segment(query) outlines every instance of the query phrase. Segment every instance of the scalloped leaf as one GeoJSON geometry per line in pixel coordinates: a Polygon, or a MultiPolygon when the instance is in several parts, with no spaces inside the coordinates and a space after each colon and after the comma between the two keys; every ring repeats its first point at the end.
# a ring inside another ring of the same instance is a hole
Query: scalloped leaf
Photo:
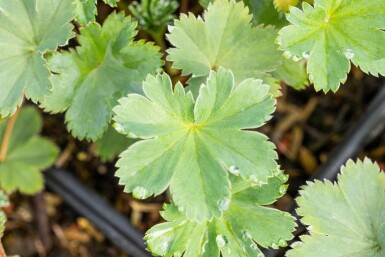
{"type": "Polygon", "coordinates": [[[160,195],[169,185],[176,204],[185,208],[188,218],[200,221],[220,216],[221,212],[219,202],[230,197],[230,185],[227,171],[239,173],[242,178],[256,182],[266,182],[276,168],[275,160],[277,156],[272,143],[268,142],[266,137],[260,133],[243,130],[258,127],[267,121],[274,110],[275,99],[268,93],[269,86],[262,84],[261,80],[248,79],[235,87],[233,72],[220,68],[217,73],[212,71],[205,86],[201,87],[200,93],[195,103],[191,93],[187,93],[179,82],[172,91],[171,79],[166,74],[155,76],[148,76],[143,85],[145,96],[133,94],[119,100],[120,105],[114,108],[116,125],[117,130],[130,136],[145,139],[132,145],[127,151],[123,152],[117,164],[119,168],[116,174],[120,179],[120,184],[125,185],[125,192],[133,192],[135,197],[145,199],[153,194],[160,195]]]}
{"type": "Polygon", "coordinates": [[[244,186],[244,181],[232,175],[234,188],[238,189],[236,192],[232,191],[232,198],[231,202],[222,203],[225,210],[222,216],[210,221],[199,223],[188,220],[178,209],[175,205],[165,205],[165,209],[162,215],[168,222],[156,225],[147,232],[145,237],[149,250],[158,256],[179,257],[183,255],[185,257],[219,257],[220,255],[224,257],[244,257],[255,256],[262,257],[264,256],[256,244],[266,248],[269,247],[278,248],[287,245],[286,241],[292,239],[292,232],[295,226],[294,218],[287,213],[263,206],[271,203],[283,195],[287,186],[282,184],[288,179],[281,173],[279,173],[285,180],[276,177],[270,178],[267,184],[260,186],[250,185],[244,186]]]}
{"type": "Polygon", "coordinates": [[[17,108],[21,103],[24,95],[29,99],[36,103],[43,100],[45,95],[49,95],[52,86],[49,80],[50,72],[47,68],[43,55],[47,51],[56,49],[58,45],[65,45],[69,39],[73,36],[72,30],[73,26],[69,23],[74,17],[74,11],[71,1],[53,0],[0,0],[0,79],[1,83],[0,92],[0,115],[4,117],[15,112],[17,108]]]}
{"type": "MultiPolygon", "coordinates": [[[[18,190],[23,193],[28,194],[33,194],[39,192],[43,187],[43,177],[40,171],[52,165],[59,151],[57,147],[50,141],[37,135],[41,131],[42,125],[41,117],[36,109],[32,107],[24,107],[21,111],[15,123],[9,143],[6,159],[0,163],[0,188],[9,193],[18,190]]],[[[2,141],[3,136],[7,121],[0,124],[0,143],[2,141]]]]}
{"type": "Polygon", "coordinates": [[[355,163],[350,159],[345,166],[341,168],[341,173],[338,178],[338,184],[332,184],[330,181],[310,183],[300,192],[301,196],[297,200],[299,207],[297,211],[299,215],[303,216],[302,221],[304,224],[309,226],[310,235],[306,235],[301,237],[302,242],[296,243],[291,247],[295,248],[287,253],[287,257],[326,257],[324,256],[335,257],[351,256],[358,257],[381,257],[385,256],[385,219],[384,213],[385,207],[385,174],[381,172],[379,166],[367,159],[355,163]]]}
{"type": "Polygon", "coordinates": [[[364,0],[353,1],[349,0],[315,0],[314,7],[304,1],[302,10],[292,7],[287,17],[292,25],[283,28],[279,33],[278,42],[282,50],[287,51],[286,55],[298,60],[302,58],[307,58],[307,70],[310,81],[314,83],[315,89],[326,92],[330,90],[335,91],[339,88],[340,83],[346,81],[350,66],[350,61],[366,73],[385,75],[385,33],[382,29],[385,29],[385,1],[379,0],[368,1],[364,0]]]}
{"type": "Polygon", "coordinates": [[[52,77],[54,88],[52,93],[42,104],[45,110],[54,113],[66,111],[65,116],[68,128],[74,136],[80,139],[85,139],[94,141],[102,136],[107,129],[112,116],[112,107],[116,105],[119,98],[133,92],[142,93],[141,83],[149,73],[154,73],[162,64],[159,48],[150,43],[142,41],[133,42],[132,40],[136,33],[135,29],[136,23],[122,13],[112,13],[105,21],[102,27],[95,23],[81,29],[81,34],[78,39],[81,46],[69,52],[57,53],[49,60],[50,69],[55,73],[52,77]]]}
{"type": "MultiPolygon", "coordinates": [[[[251,23],[252,17],[243,3],[230,0],[218,0],[208,6],[203,16],[204,20],[200,17],[196,18],[193,14],[186,15],[182,14],[180,20],[176,20],[174,26],[170,26],[167,38],[174,47],[168,50],[168,60],[173,62],[173,66],[178,69],[182,69],[182,73],[186,75],[190,74],[194,77],[203,77],[208,76],[211,70],[216,70],[220,67],[232,70],[234,74],[236,83],[238,83],[248,78],[253,78],[262,79],[265,81],[273,81],[269,74],[279,66],[280,62],[280,53],[275,45],[276,30],[272,26],[264,27],[263,26],[253,27],[251,23]]],[[[274,96],[278,91],[276,87],[270,87],[274,96]]]]}

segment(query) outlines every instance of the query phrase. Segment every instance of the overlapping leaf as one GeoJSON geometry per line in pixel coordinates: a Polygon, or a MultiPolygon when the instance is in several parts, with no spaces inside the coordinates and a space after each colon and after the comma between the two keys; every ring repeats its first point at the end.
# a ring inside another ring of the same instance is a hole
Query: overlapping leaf
{"type": "Polygon", "coordinates": [[[285,192],[287,186],[283,184],[285,180],[282,181],[282,173],[278,173],[281,177],[270,178],[267,184],[260,186],[251,186],[240,179],[232,176],[232,183],[233,185],[231,202],[223,203],[227,204],[226,209],[221,217],[201,223],[190,221],[173,205],[165,205],[165,211],[161,214],[168,222],[157,225],[148,231],[145,237],[149,250],[158,256],[177,257],[183,256],[186,257],[219,257],[220,255],[224,257],[246,257],[255,256],[262,257],[264,256],[256,244],[266,248],[271,247],[276,248],[287,245],[286,241],[293,237],[291,233],[294,229],[295,225],[294,218],[288,214],[274,209],[262,206],[272,203],[285,192]]]}
{"type": "Polygon", "coordinates": [[[155,72],[162,63],[158,49],[151,43],[144,43],[143,41],[133,42],[132,38],[136,33],[135,28],[136,24],[122,14],[112,13],[106,20],[101,28],[98,24],[92,24],[82,29],[79,39],[81,46],[69,52],[58,53],[49,60],[50,69],[55,73],[52,78],[54,89],[52,95],[46,98],[42,106],[48,111],[55,113],[67,110],[66,115],[67,126],[74,136],[91,140],[95,140],[101,137],[108,126],[112,115],[112,107],[117,104],[117,99],[129,93],[142,91],[140,84],[147,74],[155,72]]]}
{"type": "Polygon", "coordinates": [[[173,92],[170,79],[167,75],[149,76],[143,86],[146,97],[134,94],[119,100],[120,104],[114,108],[116,125],[119,130],[131,136],[147,139],[134,144],[122,154],[117,164],[119,168],[116,174],[120,179],[120,183],[125,185],[125,191],[132,192],[139,198],[146,198],[153,194],[157,195],[163,192],[169,185],[176,204],[184,208],[189,218],[196,220],[210,219],[221,215],[220,202],[230,197],[230,187],[227,171],[239,173],[242,178],[258,183],[266,181],[276,167],[274,146],[260,133],[242,130],[261,126],[270,116],[274,109],[274,99],[268,92],[269,86],[262,84],[260,80],[247,79],[235,87],[232,73],[220,68],[218,73],[212,72],[205,86],[201,88],[199,95],[195,103],[191,93],[186,94],[181,84],[177,83],[173,92]]]}
{"type": "Polygon", "coordinates": [[[382,29],[385,29],[385,1],[379,0],[368,1],[364,0],[315,0],[314,7],[307,3],[303,3],[303,10],[293,7],[286,18],[293,24],[282,29],[278,38],[278,42],[283,50],[287,51],[287,55],[293,56],[297,59],[304,58],[308,59],[307,70],[310,79],[314,84],[316,90],[335,91],[339,88],[340,83],[345,81],[350,68],[350,61],[360,67],[362,71],[376,75],[385,73],[385,33],[382,29]]]}
{"type": "Polygon", "coordinates": [[[339,184],[333,184],[327,181],[324,183],[318,181],[314,183],[310,183],[301,191],[301,195],[297,200],[300,207],[297,212],[303,217],[302,222],[309,226],[310,235],[300,237],[303,242],[294,244],[292,249],[287,254],[288,257],[323,257],[327,256],[334,257],[343,257],[347,256],[362,257],[380,257],[385,256],[385,218],[384,214],[385,206],[385,174],[381,172],[377,164],[372,163],[368,158],[362,162],[358,160],[356,164],[351,160],[347,162],[346,166],[341,168],[341,174],[338,179],[339,184]]]}
{"type": "Polygon", "coordinates": [[[44,96],[50,94],[50,90],[52,86],[49,80],[50,73],[46,66],[46,62],[41,55],[48,50],[55,50],[58,45],[64,45],[73,35],[72,30],[72,26],[69,22],[73,17],[73,7],[71,1],[53,0],[0,0],[0,115],[4,117],[15,112],[18,104],[20,105],[24,94],[28,98],[35,102],[43,100],[44,96]]]}
{"type": "MultiPolygon", "coordinates": [[[[255,78],[262,79],[266,81],[273,81],[269,73],[278,67],[280,60],[280,53],[274,43],[276,35],[275,29],[270,26],[266,27],[260,26],[253,28],[251,22],[252,16],[242,2],[237,3],[231,0],[217,0],[213,4],[209,5],[208,10],[204,14],[204,20],[199,17],[197,18],[191,14],[187,16],[182,15],[169,30],[168,39],[174,47],[168,50],[169,55],[168,60],[172,61],[175,68],[182,69],[182,74],[192,74],[194,78],[204,77],[203,80],[208,76],[211,70],[216,70],[219,66],[232,70],[234,74],[236,82],[238,83],[247,78],[255,78]]],[[[277,89],[272,87],[272,94],[277,89]]]]}
{"type": "MultiPolygon", "coordinates": [[[[76,20],[81,24],[87,24],[90,22],[95,21],[95,17],[97,14],[97,8],[96,3],[97,5],[97,0],[73,0],[76,7],[75,11],[76,15],[76,20]]],[[[118,0],[103,0],[103,2],[111,6],[112,7],[116,7],[117,5],[118,0]]]]}
{"type": "MultiPolygon", "coordinates": [[[[37,135],[40,132],[42,125],[41,119],[36,109],[29,107],[25,107],[21,111],[17,119],[11,135],[5,160],[0,163],[0,188],[8,193],[17,190],[23,193],[32,194],[40,191],[43,187],[43,177],[40,171],[52,165],[58,153],[57,147],[50,141],[37,135]]],[[[7,121],[0,124],[0,142],[2,142],[7,121]]]]}

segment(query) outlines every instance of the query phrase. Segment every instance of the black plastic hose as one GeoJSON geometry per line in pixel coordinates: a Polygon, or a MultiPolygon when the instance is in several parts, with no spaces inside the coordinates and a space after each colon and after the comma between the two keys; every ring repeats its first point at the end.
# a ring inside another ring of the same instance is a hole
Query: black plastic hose
{"type": "Polygon", "coordinates": [[[87,188],[71,175],[67,172],[59,169],[53,169],[45,172],[45,180],[48,187],[62,197],[76,212],[85,217],[99,229],[107,238],[124,252],[133,257],[147,257],[152,256],[145,250],[145,246],[142,234],[132,227],[125,217],[119,213],[111,206],[101,199],[99,195],[87,188]]]}
{"type": "MultiPolygon", "coordinates": [[[[321,180],[326,179],[334,181],[336,178],[341,166],[345,164],[348,159],[356,157],[361,152],[365,145],[366,145],[379,136],[380,133],[384,130],[385,124],[385,85],[371,102],[368,108],[360,118],[348,131],[341,141],[330,153],[327,160],[314,174],[309,180],[321,180]]],[[[270,249],[265,251],[264,250],[265,257],[280,257],[283,251],[270,249]]],[[[296,205],[292,205],[290,212],[293,216],[298,216],[295,212],[296,205]]]]}

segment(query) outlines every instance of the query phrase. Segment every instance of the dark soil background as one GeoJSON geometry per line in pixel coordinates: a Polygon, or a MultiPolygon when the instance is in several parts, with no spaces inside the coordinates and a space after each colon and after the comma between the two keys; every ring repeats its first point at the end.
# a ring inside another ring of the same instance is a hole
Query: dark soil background
{"type": "MultiPolygon", "coordinates": [[[[268,135],[277,147],[281,168],[290,176],[288,193],[274,204],[280,210],[289,210],[299,186],[305,182],[328,157],[329,153],[339,142],[349,128],[358,120],[380,88],[385,85],[385,80],[365,75],[354,66],[348,80],[336,94],[316,92],[311,86],[299,92],[283,84],[282,89],[283,96],[278,99],[277,109],[272,120],[258,130],[268,135]]],[[[4,244],[8,255],[18,254],[22,257],[68,257],[72,256],[85,257],[102,257],[107,256],[122,257],[126,256],[110,242],[86,219],[80,216],[57,195],[47,190],[35,196],[31,197],[15,194],[11,196],[12,205],[5,210],[8,216],[4,244]]],[[[95,148],[92,143],[75,140],[67,131],[64,124],[64,115],[44,115],[44,135],[55,141],[62,151],[55,165],[69,171],[87,186],[91,188],[128,218],[135,227],[143,233],[152,226],[163,221],[159,215],[163,202],[168,199],[167,194],[144,201],[138,201],[122,191],[114,174],[115,170],[114,162],[103,162],[94,154],[95,148]]],[[[368,156],[385,168],[385,136],[382,135],[364,148],[360,156],[368,156]]],[[[181,0],[180,12],[192,11],[197,14],[203,10],[196,1],[187,1],[181,0]]],[[[100,3],[98,20],[102,21],[113,9],[100,3]]],[[[118,9],[125,9],[129,1],[122,1],[118,9]]],[[[141,32],[138,37],[149,38],[145,33],[141,32]]],[[[187,80],[176,75],[174,79],[187,80]]]]}

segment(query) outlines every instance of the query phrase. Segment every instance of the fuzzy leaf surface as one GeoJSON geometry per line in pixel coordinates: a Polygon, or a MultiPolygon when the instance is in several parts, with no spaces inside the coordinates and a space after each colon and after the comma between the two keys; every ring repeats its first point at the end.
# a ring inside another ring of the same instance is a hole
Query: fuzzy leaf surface
{"type": "MultiPolygon", "coordinates": [[[[40,171],[52,165],[59,151],[57,147],[50,141],[37,135],[41,131],[42,125],[41,118],[37,110],[31,107],[24,107],[21,111],[16,121],[10,140],[6,158],[3,162],[0,162],[0,188],[9,193],[18,190],[23,193],[28,194],[33,194],[39,192],[43,187],[43,177],[40,171]]],[[[0,138],[2,143],[3,136],[7,122],[4,122],[0,124],[0,138]]]]}
{"type": "Polygon", "coordinates": [[[133,42],[132,40],[136,33],[135,29],[136,23],[132,21],[122,13],[118,14],[112,13],[104,22],[103,27],[95,23],[81,29],[81,34],[78,39],[81,46],[69,52],[56,53],[49,61],[50,69],[55,72],[52,78],[54,88],[52,94],[46,98],[42,105],[46,110],[55,113],[66,111],[65,116],[68,128],[75,137],[94,141],[102,136],[107,129],[112,116],[112,107],[117,104],[117,100],[126,94],[135,92],[142,93],[140,84],[149,73],[154,73],[162,64],[160,57],[159,48],[153,46],[153,44],[142,41],[133,42]]]}
{"type": "Polygon", "coordinates": [[[191,74],[195,77],[209,76],[210,70],[216,70],[220,67],[232,70],[234,74],[237,84],[247,78],[254,78],[266,80],[271,79],[269,73],[278,67],[280,60],[280,53],[275,45],[276,30],[272,26],[264,27],[263,26],[253,27],[251,23],[252,17],[243,2],[238,2],[226,0],[218,0],[209,5],[208,9],[204,14],[204,20],[191,14],[189,16],[182,14],[180,20],[176,20],[174,26],[169,28],[168,39],[174,47],[168,50],[169,55],[168,60],[173,62],[174,67],[182,70],[182,74],[191,74]]]}
{"type": "Polygon", "coordinates": [[[145,139],[134,144],[123,153],[117,164],[119,168],[116,174],[125,188],[125,192],[133,192],[135,197],[144,198],[162,193],[169,185],[176,205],[184,207],[189,218],[200,221],[220,216],[219,202],[230,197],[230,187],[227,170],[238,170],[241,177],[247,180],[265,182],[276,168],[275,160],[277,156],[272,143],[268,142],[266,136],[259,133],[243,130],[258,127],[268,120],[274,109],[275,100],[268,92],[269,86],[262,84],[261,80],[247,79],[235,87],[233,74],[229,71],[220,68],[217,73],[212,72],[205,86],[201,88],[199,95],[195,103],[191,93],[187,93],[179,82],[173,91],[169,75],[148,76],[143,85],[145,96],[133,94],[119,100],[120,105],[114,108],[116,125],[120,127],[122,132],[130,136],[145,139]]]}
{"type": "Polygon", "coordinates": [[[288,257],[322,257],[326,256],[335,257],[353,256],[356,257],[380,257],[385,256],[385,218],[384,214],[385,206],[385,174],[381,172],[379,166],[367,159],[355,163],[350,159],[345,166],[341,168],[341,174],[338,178],[338,184],[333,184],[328,181],[324,183],[317,181],[314,183],[310,183],[301,191],[301,195],[297,200],[299,207],[297,211],[299,215],[303,216],[302,221],[304,224],[309,225],[310,235],[306,235],[301,237],[302,242],[294,244],[292,249],[287,254],[288,257]]]}
{"type": "Polygon", "coordinates": [[[281,188],[285,182],[276,177],[270,178],[267,184],[260,186],[251,186],[250,184],[246,187],[239,189],[237,184],[244,184],[244,181],[232,175],[234,188],[238,189],[236,192],[232,191],[232,199],[227,209],[222,216],[202,223],[198,223],[188,220],[183,213],[179,212],[175,205],[165,205],[165,209],[162,215],[167,221],[152,228],[147,232],[145,237],[149,250],[156,255],[170,257],[174,256],[195,257],[219,257],[220,255],[224,257],[235,257],[264,256],[256,244],[266,248],[271,247],[277,248],[287,245],[286,241],[293,237],[292,232],[295,226],[294,218],[288,214],[274,209],[262,206],[273,202],[285,192],[281,188]]]}
{"type": "Polygon", "coordinates": [[[315,90],[322,90],[326,92],[330,90],[336,91],[341,83],[345,82],[350,68],[350,62],[359,67],[366,73],[370,73],[376,76],[380,74],[385,75],[385,33],[382,29],[385,29],[385,2],[381,0],[368,1],[364,0],[315,0],[314,7],[307,3],[303,3],[302,10],[292,7],[287,17],[291,24],[280,31],[278,39],[281,49],[287,51],[287,55],[293,56],[297,59],[307,57],[307,71],[311,82],[314,82],[315,90]]]}
{"type": "Polygon", "coordinates": [[[58,45],[65,45],[69,39],[73,36],[72,30],[73,26],[69,22],[73,17],[73,7],[71,1],[53,0],[0,0],[0,115],[4,117],[15,112],[17,107],[22,102],[23,94],[29,99],[36,103],[43,100],[44,96],[49,94],[52,86],[49,80],[50,73],[46,66],[46,62],[42,55],[48,50],[56,50],[58,45]]]}

